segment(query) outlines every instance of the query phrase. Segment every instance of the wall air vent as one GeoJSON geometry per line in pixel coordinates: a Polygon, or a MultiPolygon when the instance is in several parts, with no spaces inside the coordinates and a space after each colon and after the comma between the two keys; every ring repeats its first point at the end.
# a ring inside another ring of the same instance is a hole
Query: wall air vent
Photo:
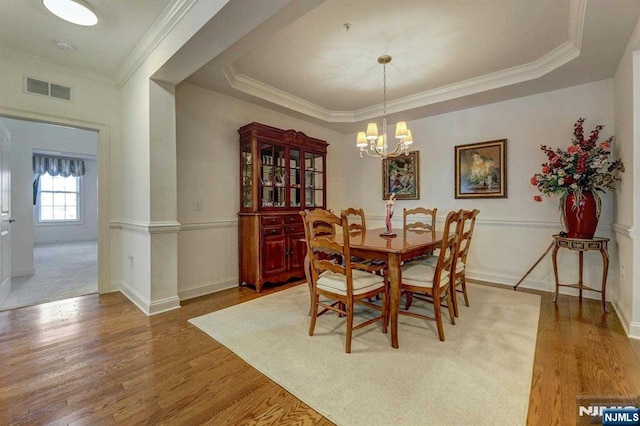
{"type": "Polygon", "coordinates": [[[24,88],[27,93],[50,97],[67,101],[71,101],[71,89],[72,88],[44,81],[29,77],[25,77],[24,84],[24,88]]]}

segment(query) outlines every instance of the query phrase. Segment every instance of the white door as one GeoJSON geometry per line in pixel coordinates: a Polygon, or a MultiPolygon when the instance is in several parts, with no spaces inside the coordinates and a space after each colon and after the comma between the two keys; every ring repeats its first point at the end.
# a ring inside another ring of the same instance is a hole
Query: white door
{"type": "Polygon", "coordinates": [[[11,240],[10,225],[13,220],[10,216],[10,163],[9,159],[10,151],[10,134],[1,119],[0,122],[0,304],[2,304],[11,290],[11,240]]]}

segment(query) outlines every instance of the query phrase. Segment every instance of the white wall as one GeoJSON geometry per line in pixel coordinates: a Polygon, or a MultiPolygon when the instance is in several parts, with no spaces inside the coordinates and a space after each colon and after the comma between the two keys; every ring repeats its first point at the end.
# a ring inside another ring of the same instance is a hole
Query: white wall
{"type": "MultiPolygon", "coordinates": [[[[481,212],[477,221],[475,237],[468,262],[468,275],[474,278],[513,286],[546,249],[552,240],[552,235],[562,230],[557,198],[545,198],[543,203],[536,203],[531,198],[539,192],[529,183],[532,176],[546,159],[540,148],[541,144],[563,148],[569,145],[573,134],[573,123],[580,117],[587,118],[585,130],[590,130],[599,123],[606,126],[601,135],[606,138],[614,133],[613,110],[613,83],[611,79],[598,82],[445,114],[409,122],[415,140],[414,149],[420,150],[420,201],[396,201],[395,225],[399,227],[402,221],[401,208],[421,205],[438,208],[438,216],[441,221],[449,210],[478,208],[481,212]],[[508,199],[454,199],[454,146],[459,145],[507,138],[507,181],[508,199]]],[[[345,151],[345,166],[342,176],[351,204],[363,207],[371,219],[376,216],[381,227],[384,210],[381,187],[382,173],[380,161],[373,159],[360,159],[354,147],[345,151]]],[[[551,291],[555,289],[550,256],[531,273],[521,286],[551,291]]],[[[577,253],[561,250],[558,257],[561,269],[561,282],[577,282],[577,253]]],[[[599,285],[602,269],[600,255],[589,252],[585,256],[585,283],[599,285]]],[[[603,211],[597,232],[601,236],[612,238],[611,224],[613,220],[612,194],[603,197],[603,211]]],[[[612,261],[609,271],[608,298],[615,301],[618,286],[615,243],[610,249],[612,261]]],[[[345,136],[345,145],[352,147],[356,133],[345,136]]],[[[622,179],[631,179],[627,174],[622,179]]]]}
{"type": "Polygon", "coordinates": [[[181,84],[176,88],[178,205],[178,220],[182,225],[178,240],[178,270],[179,296],[183,299],[238,285],[238,238],[237,215],[239,208],[239,137],[237,130],[242,126],[254,121],[284,129],[294,129],[328,142],[327,175],[328,179],[327,200],[329,208],[339,208],[346,204],[343,174],[346,167],[343,163],[345,155],[343,134],[217,93],[189,84],[181,84]]]}
{"type": "Polygon", "coordinates": [[[640,201],[635,190],[640,184],[640,103],[640,26],[640,20],[618,66],[615,78],[615,97],[616,147],[623,159],[626,170],[619,194],[616,198],[616,231],[618,236],[620,288],[619,296],[616,302],[616,308],[625,329],[629,335],[640,339],[640,268],[633,265],[640,265],[640,230],[637,225],[640,221],[640,201]]]}

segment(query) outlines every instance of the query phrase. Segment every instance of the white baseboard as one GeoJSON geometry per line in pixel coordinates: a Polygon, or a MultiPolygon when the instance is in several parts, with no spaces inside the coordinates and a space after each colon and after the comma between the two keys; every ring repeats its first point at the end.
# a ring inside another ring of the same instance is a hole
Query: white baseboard
{"type": "Polygon", "coordinates": [[[178,296],[171,297],[162,299],[151,302],[148,315],[151,316],[159,314],[173,310],[181,308],[180,301],[178,296]]]}
{"type": "Polygon", "coordinates": [[[640,340],[640,323],[638,322],[631,322],[629,326],[629,328],[628,337],[640,340]]]}
{"type": "MultiPolygon", "coordinates": [[[[512,287],[516,285],[520,277],[516,278],[512,277],[480,272],[468,271],[467,276],[469,280],[476,280],[494,283],[512,287]]],[[[553,283],[530,280],[525,280],[517,288],[523,288],[551,293],[555,293],[555,284],[553,283]]],[[[560,287],[559,293],[563,295],[578,296],[579,293],[577,289],[564,287],[560,287]]],[[[597,300],[601,300],[601,294],[587,290],[583,290],[583,298],[597,300]]],[[[609,296],[606,300],[610,300],[609,296]]]]}
{"type": "Polygon", "coordinates": [[[112,281],[109,292],[119,291],[148,316],[154,315],[174,309],[180,308],[180,301],[186,300],[210,294],[237,287],[238,283],[238,278],[231,278],[220,281],[210,282],[193,288],[180,290],[177,297],[151,302],[125,282],[121,281],[112,281]]]}
{"type": "Polygon", "coordinates": [[[619,306],[617,302],[611,302],[619,318],[625,332],[629,338],[638,339],[640,340],[640,323],[631,321],[626,312],[619,306]]]}
{"type": "Polygon", "coordinates": [[[238,278],[232,278],[219,281],[206,283],[197,287],[187,289],[179,290],[178,293],[180,301],[190,299],[237,287],[238,285],[238,278]]]}
{"type": "Polygon", "coordinates": [[[126,297],[144,313],[148,316],[156,315],[161,313],[180,308],[180,301],[177,296],[158,300],[152,302],[143,296],[127,283],[124,281],[119,282],[112,282],[112,290],[120,291],[126,297]]]}
{"type": "Polygon", "coordinates": [[[2,305],[5,301],[9,295],[11,291],[11,287],[9,284],[10,280],[7,279],[4,283],[0,283],[0,305],[2,305]]]}
{"type": "Polygon", "coordinates": [[[30,276],[35,274],[35,268],[28,268],[26,269],[18,270],[12,269],[11,272],[11,277],[14,278],[22,277],[26,276],[30,276]]]}

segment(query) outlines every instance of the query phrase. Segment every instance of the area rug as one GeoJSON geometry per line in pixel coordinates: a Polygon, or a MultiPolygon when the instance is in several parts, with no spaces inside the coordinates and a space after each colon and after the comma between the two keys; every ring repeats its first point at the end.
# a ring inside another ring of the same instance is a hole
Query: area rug
{"type": "Polygon", "coordinates": [[[376,324],[353,332],[352,353],[344,353],[345,328],[343,319],[334,314],[325,314],[317,320],[315,336],[308,336],[308,288],[305,284],[192,319],[191,323],[225,346],[251,365],[337,425],[493,425],[498,424],[521,425],[526,424],[540,306],[540,296],[480,285],[469,285],[470,307],[460,305],[460,316],[452,326],[445,317],[445,342],[439,342],[434,322],[401,316],[399,322],[399,349],[393,349],[390,344],[390,334],[383,334],[376,324]]]}

